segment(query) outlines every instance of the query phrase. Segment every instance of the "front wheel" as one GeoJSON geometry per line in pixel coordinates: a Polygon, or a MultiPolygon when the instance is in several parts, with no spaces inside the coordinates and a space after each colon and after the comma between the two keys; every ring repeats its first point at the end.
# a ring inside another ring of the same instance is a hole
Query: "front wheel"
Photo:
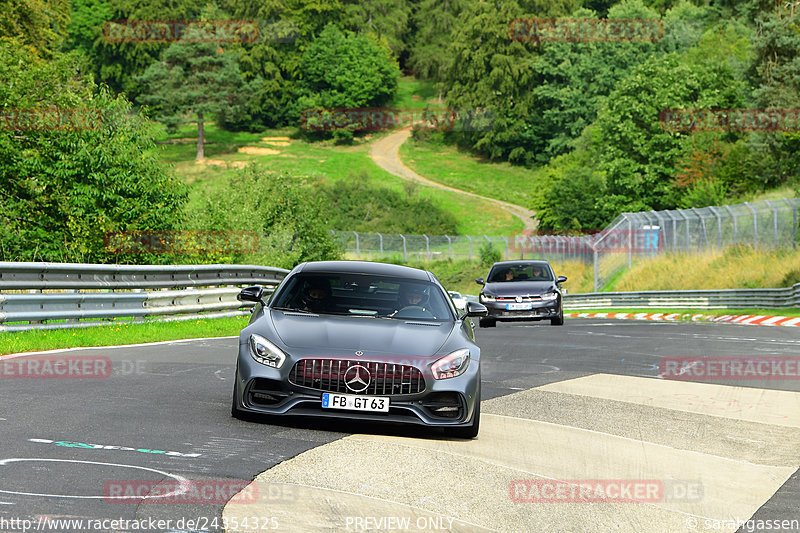
{"type": "Polygon", "coordinates": [[[549,321],[551,321],[551,325],[558,326],[562,326],[564,323],[563,308],[559,309],[559,315],[555,318],[553,318],[549,321]]]}
{"type": "Polygon", "coordinates": [[[234,378],[234,385],[232,401],[231,410],[231,416],[240,420],[247,420],[247,414],[243,411],[239,409],[238,404],[238,364],[234,378]]]}

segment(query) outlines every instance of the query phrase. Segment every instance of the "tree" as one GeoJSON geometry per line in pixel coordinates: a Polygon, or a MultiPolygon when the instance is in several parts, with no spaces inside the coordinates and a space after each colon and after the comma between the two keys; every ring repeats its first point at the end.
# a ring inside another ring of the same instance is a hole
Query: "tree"
{"type": "Polygon", "coordinates": [[[259,234],[259,249],[253,253],[237,254],[230,258],[231,262],[263,264],[286,268],[291,268],[304,261],[339,259],[339,251],[325,223],[327,216],[324,205],[311,184],[305,179],[273,173],[254,167],[249,167],[234,174],[226,187],[219,188],[204,200],[202,207],[194,212],[191,222],[195,228],[217,231],[250,231],[259,234]]]}
{"type": "Polygon", "coordinates": [[[341,20],[347,29],[373,36],[377,41],[386,43],[395,58],[399,58],[407,49],[406,41],[411,10],[411,6],[408,0],[371,0],[367,2],[360,0],[344,0],[344,16],[341,20]]]}
{"type": "Polygon", "coordinates": [[[179,227],[187,192],[181,182],[167,172],[155,153],[154,124],[132,111],[130,102],[93,85],[83,63],[74,55],[54,54],[49,62],[40,59],[34,50],[15,41],[2,41],[0,45],[0,99],[4,104],[3,126],[0,133],[0,258],[11,261],[103,262],[147,259],[143,256],[119,257],[103,249],[105,233],[136,230],[171,230],[179,227]]]}
{"type": "Polygon", "coordinates": [[[400,73],[397,64],[386,50],[381,48],[366,36],[349,33],[345,34],[332,24],[326,27],[305,52],[300,67],[302,86],[306,93],[304,103],[311,107],[360,107],[385,105],[395,94],[400,73]]]}
{"type": "Polygon", "coordinates": [[[414,30],[410,45],[408,64],[417,76],[428,79],[439,80],[443,78],[452,58],[447,52],[451,37],[451,33],[456,26],[459,15],[467,3],[467,0],[422,0],[416,7],[412,16],[412,23],[414,30]]]}
{"type": "Polygon", "coordinates": [[[208,116],[220,113],[227,107],[239,104],[242,96],[241,92],[244,82],[240,73],[236,57],[230,53],[225,53],[219,45],[211,43],[198,43],[178,42],[169,46],[163,53],[160,61],[152,64],[138,80],[145,89],[138,101],[142,104],[151,106],[155,113],[154,118],[172,128],[180,124],[188,113],[196,114],[198,134],[196,160],[204,159],[204,122],[208,116]]]}
{"type": "Polygon", "coordinates": [[[69,20],[70,10],[69,0],[0,0],[0,37],[15,38],[21,43],[32,47],[44,57],[49,57],[53,51],[57,50],[61,43],[65,27],[69,20]]]}

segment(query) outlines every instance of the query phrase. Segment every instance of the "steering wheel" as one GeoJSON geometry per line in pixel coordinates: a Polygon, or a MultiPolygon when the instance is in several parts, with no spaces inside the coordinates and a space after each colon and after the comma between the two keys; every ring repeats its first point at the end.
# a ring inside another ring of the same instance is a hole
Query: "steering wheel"
{"type": "Polygon", "coordinates": [[[397,311],[393,316],[397,318],[435,318],[435,316],[429,311],[423,307],[419,306],[406,306],[397,311]]]}

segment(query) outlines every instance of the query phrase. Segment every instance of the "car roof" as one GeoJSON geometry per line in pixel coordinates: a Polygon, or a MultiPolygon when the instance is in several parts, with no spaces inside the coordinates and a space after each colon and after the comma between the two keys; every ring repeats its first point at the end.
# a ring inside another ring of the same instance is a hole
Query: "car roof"
{"type": "Polygon", "coordinates": [[[342,261],[327,261],[307,262],[297,266],[294,270],[297,273],[301,272],[306,273],[339,273],[368,274],[389,276],[424,281],[432,281],[433,279],[428,271],[400,265],[366,261],[352,261],[344,260],[342,261]]]}
{"type": "Polygon", "coordinates": [[[549,262],[545,260],[508,260],[494,263],[491,267],[500,266],[509,266],[522,264],[529,265],[538,265],[542,266],[545,265],[549,265],[549,262]]]}

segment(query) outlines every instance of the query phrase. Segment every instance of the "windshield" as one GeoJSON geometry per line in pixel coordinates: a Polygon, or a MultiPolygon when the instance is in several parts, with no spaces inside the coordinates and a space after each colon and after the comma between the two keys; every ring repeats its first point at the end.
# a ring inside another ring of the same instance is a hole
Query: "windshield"
{"type": "Polygon", "coordinates": [[[501,282],[530,281],[553,281],[554,277],[551,268],[546,264],[540,263],[530,264],[520,263],[522,264],[512,264],[496,265],[490,272],[487,281],[492,283],[501,282]]]}
{"type": "Polygon", "coordinates": [[[368,316],[397,319],[453,320],[453,316],[448,302],[440,288],[433,283],[424,281],[414,281],[381,276],[357,274],[308,274],[302,273],[292,277],[274,299],[271,307],[281,310],[322,314],[330,314],[354,316],[368,316]]]}

